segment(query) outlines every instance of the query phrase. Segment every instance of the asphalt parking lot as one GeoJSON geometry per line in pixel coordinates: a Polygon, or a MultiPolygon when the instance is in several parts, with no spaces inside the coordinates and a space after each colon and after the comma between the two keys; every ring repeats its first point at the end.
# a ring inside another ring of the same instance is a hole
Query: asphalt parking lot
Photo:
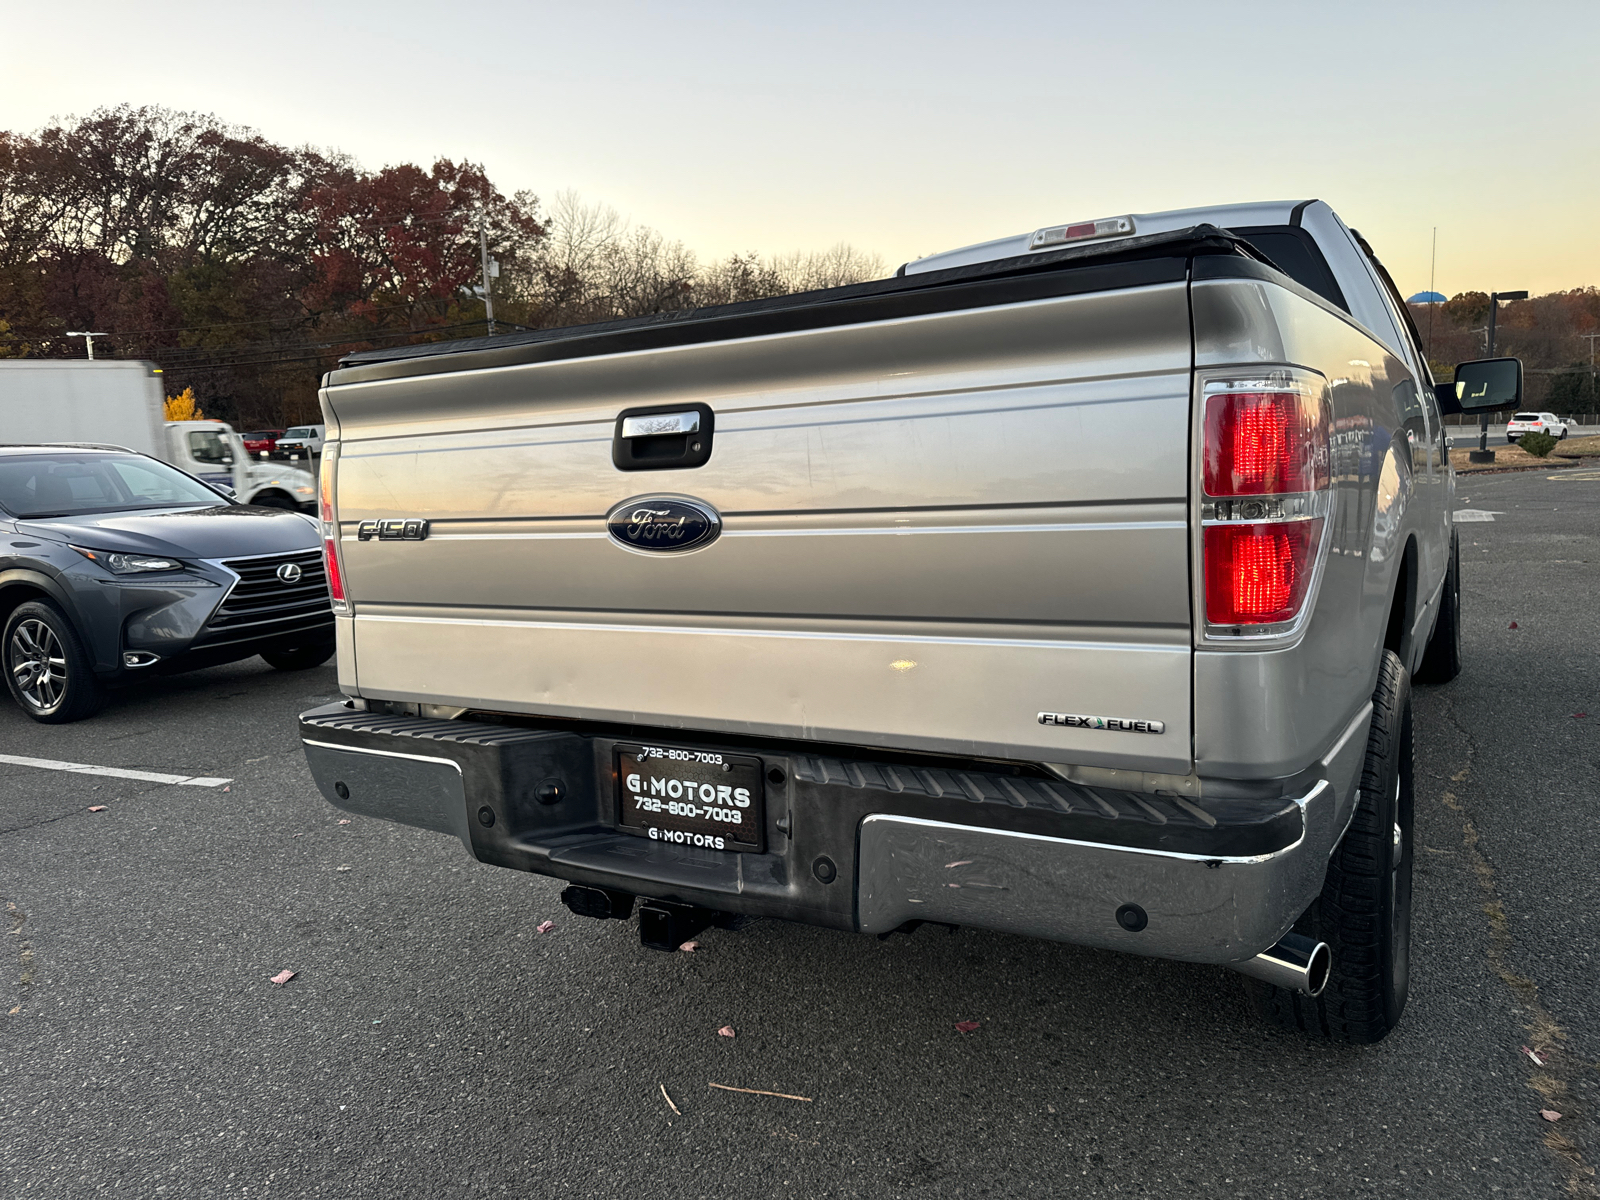
{"type": "Polygon", "coordinates": [[[1376,1048],[1331,1047],[1257,1024],[1232,973],[965,930],[879,940],[769,921],[705,933],[695,954],[644,951],[633,923],[583,921],[559,906],[559,883],[474,864],[449,838],[342,815],[317,797],[301,757],[291,717],[337,694],[333,668],[280,675],[256,661],[142,686],[87,723],[47,729],[0,707],[0,754],[232,780],[209,788],[0,765],[0,1194],[10,1197],[275,1195],[357,1197],[532,1196],[1594,1196],[1600,1100],[1600,836],[1599,469],[1465,478],[1464,568],[1465,672],[1454,684],[1417,691],[1418,868],[1412,1001],[1399,1030],[1376,1048]],[[805,1101],[715,1089],[710,1083],[805,1096],[805,1101]]]}

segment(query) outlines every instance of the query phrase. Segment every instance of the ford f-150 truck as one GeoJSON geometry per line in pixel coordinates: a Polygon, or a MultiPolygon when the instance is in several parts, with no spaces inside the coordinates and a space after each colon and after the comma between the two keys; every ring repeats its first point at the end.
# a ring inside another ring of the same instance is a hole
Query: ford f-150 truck
{"type": "Polygon", "coordinates": [[[339,808],[452,834],[481,862],[563,878],[567,906],[588,917],[637,919],[644,944],[668,950],[729,914],[755,914],[880,935],[926,922],[996,930],[1240,970],[1265,1017],[1342,1041],[1375,1042],[1394,1026],[1407,1000],[1412,876],[1411,679],[1447,681],[1460,669],[1459,561],[1441,413],[1517,405],[1522,371],[1515,359],[1465,364],[1437,391],[1403,303],[1368,246],[1321,201],[1126,216],[1055,226],[909,263],[890,280],[600,325],[352,354],[325,380],[321,515],[344,701],[302,714],[300,732],[320,792],[339,808]]]}

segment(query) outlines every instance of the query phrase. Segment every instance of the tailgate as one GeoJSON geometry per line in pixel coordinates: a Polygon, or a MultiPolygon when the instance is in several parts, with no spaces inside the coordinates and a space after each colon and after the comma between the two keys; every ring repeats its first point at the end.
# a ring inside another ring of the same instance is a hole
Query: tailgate
{"type": "Polygon", "coordinates": [[[1190,325],[1182,281],[764,336],[331,385],[325,394],[342,427],[336,492],[359,692],[365,696],[680,728],[1183,773],[1191,763],[1188,505],[1190,325]],[[707,404],[716,422],[709,461],[694,469],[622,471],[612,463],[616,418],[627,408],[707,404]],[[622,501],[651,494],[695,499],[721,515],[722,535],[692,553],[652,554],[626,548],[608,535],[605,515],[622,501]],[[426,540],[359,540],[360,521],[424,517],[426,540]],[[1161,723],[1160,734],[1040,720],[1040,713],[1161,723]]]}

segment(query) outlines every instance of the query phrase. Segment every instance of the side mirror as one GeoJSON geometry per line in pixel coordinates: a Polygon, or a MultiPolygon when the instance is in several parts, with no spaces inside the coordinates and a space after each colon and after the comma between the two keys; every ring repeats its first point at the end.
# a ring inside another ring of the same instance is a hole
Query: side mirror
{"type": "Polygon", "coordinates": [[[230,499],[236,498],[236,492],[234,488],[228,485],[222,484],[213,484],[214,489],[220,492],[230,499]]]}
{"type": "Polygon", "coordinates": [[[1497,358],[1472,361],[1456,365],[1454,383],[1438,386],[1438,397],[1441,409],[1446,413],[1479,413],[1499,409],[1520,407],[1523,399],[1523,367],[1518,358],[1497,358]]]}

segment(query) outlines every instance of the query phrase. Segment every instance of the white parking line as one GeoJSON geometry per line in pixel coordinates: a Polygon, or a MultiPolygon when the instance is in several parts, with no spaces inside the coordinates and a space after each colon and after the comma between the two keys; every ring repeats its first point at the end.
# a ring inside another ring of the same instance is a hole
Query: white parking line
{"type": "Polygon", "coordinates": [[[44,769],[178,785],[209,787],[221,786],[232,782],[231,778],[207,777],[197,777],[135,770],[0,754],[0,763],[4,763],[44,769]]]}
{"type": "Polygon", "coordinates": [[[1454,516],[1455,523],[1493,522],[1498,515],[1504,515],[1503,512],[1484,510],[1460,509],[1455,511],[1454,516]]]}

